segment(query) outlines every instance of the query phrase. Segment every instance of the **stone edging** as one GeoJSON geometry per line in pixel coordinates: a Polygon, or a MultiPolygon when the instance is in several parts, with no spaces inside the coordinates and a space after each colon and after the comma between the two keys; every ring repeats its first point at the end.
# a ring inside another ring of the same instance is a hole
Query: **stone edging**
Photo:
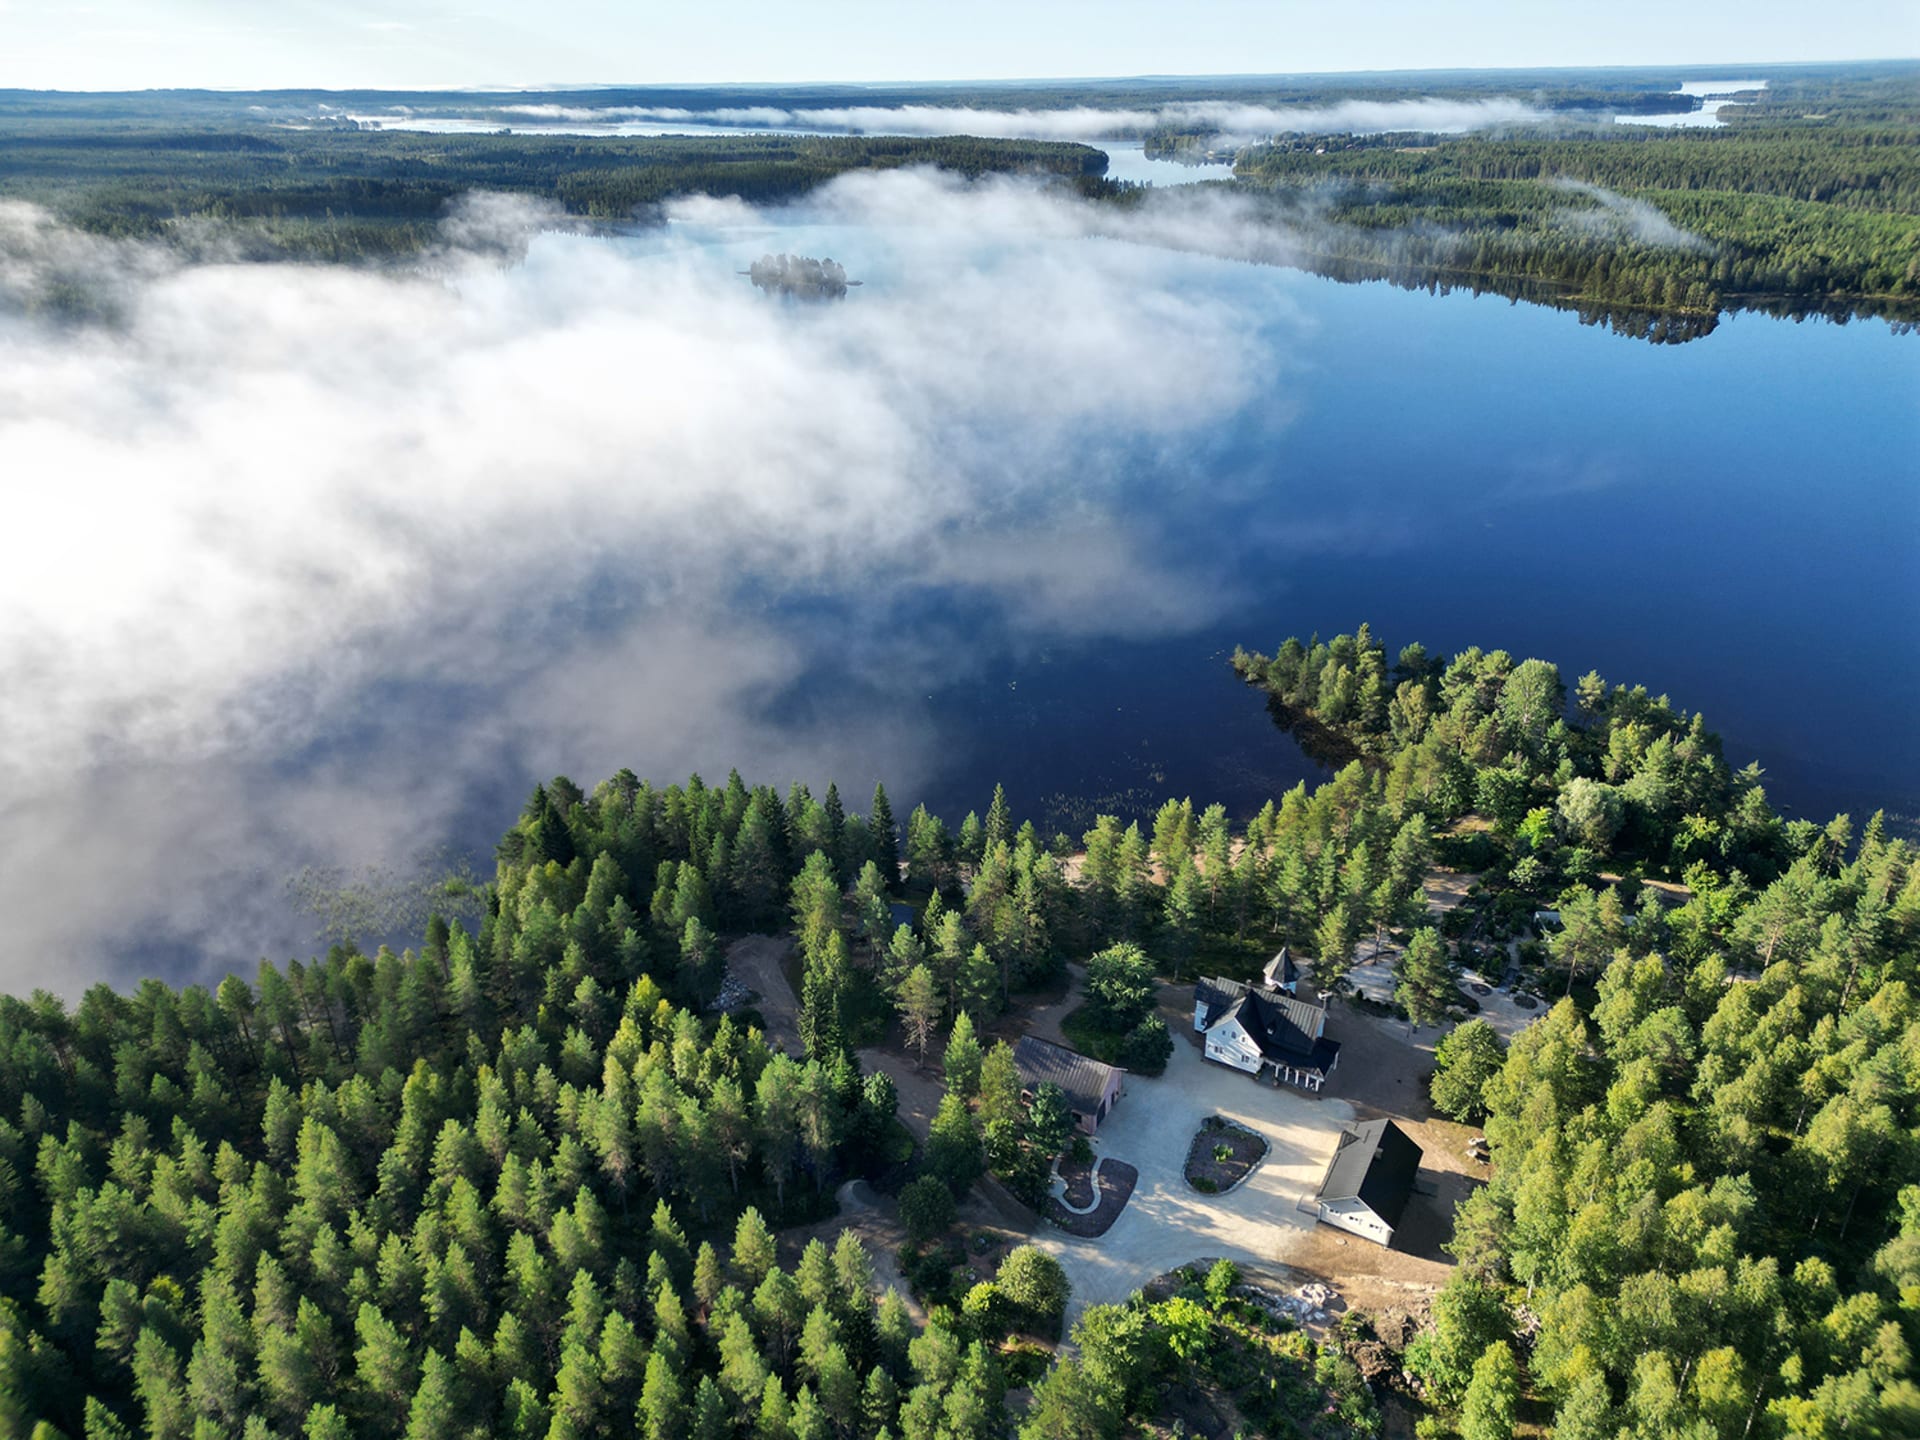
{"type": "Polygon", "coordinates": [[[1241,1186],[1266,1163],[1273,1153],[1273,1143],[1269,1138],[1251,1127],[1217,1114],[1202,1119],[1189,1143],[1189,1150],[1182,1163],[1182,1178],[1191,1193],[1216,1197],[1230,1194],[1241,1186]],[[1218,1127],[1238,1131],[1259,1141],[1263,1148],[1260,1155],[1239,1178],[1223,1188],[1210,1192],[1200,1189],[1187,1173],[1189,1159],[1193,1153],[1193,1147],[1203,1136],[1216,1128],[1208,1122],[1218,1121],[1218,1127]]]}

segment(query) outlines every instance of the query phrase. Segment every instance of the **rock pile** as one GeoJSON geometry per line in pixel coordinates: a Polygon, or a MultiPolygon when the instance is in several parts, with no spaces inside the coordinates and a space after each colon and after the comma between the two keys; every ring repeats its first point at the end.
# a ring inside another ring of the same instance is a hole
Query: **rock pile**
{"type": "Polygon", "coordinates": [[[1254,1304],[1270,1314],[1292,1320],[1297,1324],[1328,1324],[1332,1318],[1326,1310],[1339,1296],[1332,1288],[1319,1282],[1311,1282],[1302,1286],[1293,1295],[1277,1295],[1249,1285],[1235,1287],[1233,1294],[1254,1304]]]}
{"type": "Polygon", "coordinates": [[[753,993],[728,970],[723,976],[717,995],[706,1007],[709,1012],[730,1013],[744,1008],[753,998],[753,993]]]}

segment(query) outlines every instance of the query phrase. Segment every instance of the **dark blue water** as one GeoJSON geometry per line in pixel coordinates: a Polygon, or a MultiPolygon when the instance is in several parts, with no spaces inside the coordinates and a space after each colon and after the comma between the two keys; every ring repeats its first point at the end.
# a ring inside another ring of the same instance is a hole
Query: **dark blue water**
{"type": "MultiPolygon", "coordinates": [[[[919,801],[956,823],[1004,781],[1017,816],[1076,834],[1099,812],[1147,815],[1168,795],[1223,802],[1241,818],[1298,782],[1323,778],[1227,667],[1229,652],[1370,624],[1389,647],[1500,648],[1663,693],[1722,733],[1730,763],[1762,765],[1773,802],[1789,815],[1920,816],[1920,343],[1885,326],[1734,317],[1702,340],[1662,348],[1581,325],[1572,314],[1461,294],[1438,296],[1055,233],[977,222],[952,235],[914,217],[864,227],[812,224],[791,212],[607,240],[543,238],[524,266],[529,302],[565,289],[586,247],[613,246],[615,272],[578,265],[593,285],[685,287],[728,324],[826,358],[828,381],[876,397],[853,421],[886,430],[892,406],[920,412],[897,488],[828,517],[817,563],[776,555],[723,503],[710,503],[656,546],[645,533],[477,622],[479,664],[452,678],[397,643],[310,742],[257,767],[248,789],[270,811],[337,775],[370,775],[367,806],[412,806],[381,777],[431,776],[436,786],[416,826],[421,849],[467,856],[481,871],[536,780],[563,772],[588,785],[624,765],[660,783],[739,768],[751,782],[836,781],[851,808],[884,779],[900,819],[919,801]],[[762,312],[740,270],[766,250],[838,257],[864,285],[839,304],[762,312]],[[1126,345],[1185,343],[1199,326],[1208,341],[1171,367],[1126,345]],[[1119,365],[1075,348],[1085,333],[1116,338],[1119,365]],[[1043,323],[1070,332],[1063,348],[1032,343],[1043,323]]],[[[263,914],[280,856],[184,856],[180,876],[102,920],[120,964],[179,976],[311,949],[304,917],[263,914]]]]}
{"type": "MultiPolygon", "coordinates": [[[[1234,680],[1224,660],[1236,643],[1269,651],[1287,635],[1332,634],[1368,621],[1392,651],[1412,639],[1447,653],[1473,644],[1556,661],[1569,682],[1591,668],[1705,714],[1735,768],[1758,761],[1776,806],[1793,815],[1920,814],[1920,386],[1920,344],[1878,322],[1841,325],[1740,316],[1691,344],[1658,347],[1581,325],[1574,315],[1490,298],[1346,285],[1291,272],[1181,256],[1187,280],[1263,317],[1281,362],[1244,406],[1223,407],[1182,458],[1144,461],[1132,508],[1158,559],[1205,578],[1219,613],[1174,634],[1038,639],[955,596],[895,597],[894,632],[966,630],[972,662],[962,677],[904,703],[940,736],[942,752],[924,797],[945,814],[982,807],[995,779],[1004,780],[1019,810],[1075,830],[1096,807],[1139,812],[1169,794],[1224,800],[1242,814],[1297,780],[1321,775],[1267,720],[1259,696],[1234,680]]],[[[828,670],[795,694],[824,703],[845,678],[828,670]]],[[[1209,407],[1205,394],[1115,401],[1209,407]]],[[[861,264],[862,237],[836,234],[840,253],[861,264]]]]}

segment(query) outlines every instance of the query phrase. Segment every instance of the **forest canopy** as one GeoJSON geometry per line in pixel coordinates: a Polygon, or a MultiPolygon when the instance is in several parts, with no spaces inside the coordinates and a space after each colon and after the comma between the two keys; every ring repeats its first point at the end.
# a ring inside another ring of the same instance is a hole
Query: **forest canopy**
{"type": "Polygon", "coordinates": [[[985,1171],[1030,1198],[1070,1125],[1049,1087],[1023,1098],[1007,1045],[979,1043],[978,1027],[1082,958],[1105,1006],[1205,964],[1248,975],[1283,940],[1334,990],[1363,933],[1408,936],[1400,996],[1410,1014],[1461,1008],[1449,971],[1478,936],[1556,902],[1551,1010],[1505,1048],[1480,1025],[1446,1048],[1436,1103],[1485,1120],[1493,1178],[1460,1208],[1451,1245],[1461,1264],[1404,1359],[1433,1422],[1493,1434],[1525,1404],[1550,1409],[1559,1435],[1745,1437],[1912,1434],[1920,1409],[1910,1358],[1920,1335],[1920,863],[1881,821],[1783,822],[1699,719],[1644,691],[1497,652],[1388,651],[1365,629],[1234,661],[1338,773],[1234,821],[1222,806],[1172,799],[1141,821],[1102,815],[1083,836],[1040,837],[1000,793],[954,827],[918,806],[900,826],[883,786],[863,813],[804,787],[651,783],[625,770],[587,792],[563,777],[537,787],[499,846],[476,928],[431,917],[416,949],[331,952],[205,986],[0,998],[0,1428],[10,1435],[101,1437],[697,1436],[701,1440],[1119,1439],[1202,1374],[1267,1436],[1376,1434],[1380,1398],[1353,1366],[1350,1331],[1310,1341],[1240,1298],[1231,1269],[1081,1316],[1074,1355],[1046,1357],[1065,1304],[1064,1278],[1037,1254],[970,1288],[949,1238],[955,1203],[985,1171]],[[799,1038],[776,1049],[748,1013],[718,1013],[727,938],[762,930],[795,939],[799,1038]],[[900,1258],[924,1324],[850,1234],[779,1248],[777,1229],[825,1219],[846,1177],[894,1189],[913,1240],[900,1258]],[[922,1055],[943,1052],[948,1087],[925,1147],[900,1146],[894,1083],[855,1054],[895,1020],[922,1055]],[[1482,887],[1472,933],[1427,916],[1422,883],[1435,866],[1473,866],[1482,887]],[[1022,1415],[1004,1405],[1017,1379],[1034,1384],[1022,1415]]]}
{"type": "MultiPolygon", "coordinates": [[[[1920,75],[1910,63],[1843,67],[1761,67],[1769,88],[1724,112],[1722,127],[1675,130],[1612,123],[1614,115],[1677,113],[1697,103],[1647,71],[1411,75],[1205,83],[1157,82],[850,92],[820,86],[766,92],[769,106],[954,107],[957,130],[968,106],[1021,110],[1105,106],[1136,117],[1203,103],[1317,107],[1343,100],[1476,102],[1522,94],[1538,121],[1470,135],[1290,133],[1252,144],[1200,122],[1156,122],[1147,138],[1151,154],[1238,153],[1234,180],[1207,182],[1254,201],[1255,216],[1288,238],[1288,261],[1344,281],[1382,279],[1411,288],[1483,290],[1577,311],[1584,321],[1660,342],[1707,335],[1727,309],[1920,320],[1920,75]]],[[[0,92],[0,198],[29,199],[88,232],[190,239],[215,222],[226,246],[248,256],[349,260],[413,254],[433,245],[450,202],[471,190],[498,191],[545,200],[579,223],[643,221],[661,201],[702,192],[765,203],[794,200],[845,171],[926,164],[963,174],[1031,173],[1100,204],[1140,205],[1145,188],[1107,179],[1108,157],[1087,145],[1008,139],[782,134],[659,136],[412,133],[362,128],[350,108],[514,122],[508,96],[292,92],[243,95],[44,96],[0,92]]],[[[661,107],[695,125],[742,102],[724,91],[642,90],[541,94],[542,105],[661,107]]]]}

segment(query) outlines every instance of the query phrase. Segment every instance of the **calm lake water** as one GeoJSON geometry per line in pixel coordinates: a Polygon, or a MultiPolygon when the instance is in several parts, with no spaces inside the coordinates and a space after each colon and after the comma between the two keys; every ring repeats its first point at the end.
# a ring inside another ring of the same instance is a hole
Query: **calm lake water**
{"type": "MultiPolygon", "coordinates": [[[[1739,316],[1692,344],[1654,346],[1581,325],[1574,315],[1500,300],[1341,284],[1298,273],[1179,255],[1183,284],[1257,317],[1282,364],[1254,380],[1249,402],[1215,407],[1210,395],[1113,396],[1114,406],[1175,405],[1208,417],[1190,454],[1142,458],[1130,508],[1155,562],[1203,579],[1216,613],[1203,623],[1086,640],[1033,635],[959,596],[920,590],[894,598],[894,642],[938,646],[966,633],[962,674],[896,705],[939,736],[940,757],[921,797],[956,819],[1004,779],[1018,809],[1077,826],[1098,806],[1143,811],[1170,794],[1224,800],[1243,814],[1299,779],[1319,777],[1225,665],[1234,644],[1270,650],[1289,634],[1332,634],[1368,621],[1392,649],[1413,639],[1449,653],[1472,644],[1555,660],[1569,681],[1588,670],[1667,694],[1724,734],[1731,764],[1761,763],[1775,804],[1793,814],[1920,814],[1920,619],[1920,345],[1877,322],[1846,325],[1739,316]]],[[[845,305],[876,304],[901,277],[885,233],[793,225],[775,233],[682,235],[734,266],[769,248],[836,256],[867,283],[845,305]]],[[[796,714],[829,713],[854,679],[827,662],[785,698],[796,714]]],[[[812,625],[857,624],[833,596],[793,603],[812,625]]]]}
{"type": "MultiPolygon", "coordinates": [[[[1920,343],[1886,326],[1735,317],[1694,343],[1656,347],[1502,298],[1406,292],[1085,235],[1091,214],[1016,186],[960,187],[898,175],[847,181],[807,209],[689,203],[672,225],[617,237],[539,235],[521,263],[461,271],[461,322],[441,321],[455,375],[480,375],[518,426],[580,429],[591,441],[517,477],[528,505],[513,534],[483,529],[461,555],[488,575],[486,608],[449,640],[417,629],[452,622],[430,607],[369,639],[306,733],[245,751],[231,792],[248,811],[220,840],[135,837],[124,902],[90,921],[94,969],[188,977],[312,951],[312,926],[279,886],[299,866],[463,853],[482,869],[537,778],[563,772],[588,785],[624,765],[654,780],[836,781],[853,807],[883,778],[900,818],[921,800],[956,823],[1004,781],[1017,813],[1077,833],[1100,811],[1146,816],[1168,795],[1224,802],[1241,818],[1299,781],[1323,778],[1227,667],[1229,651],[1371,624],[1389,647],[1500,648],[1667,693],[1723,733],[1730,762],[1763,765],[1774,802],[1791,814],[1920,817],[1920,343]],[[837,258],[862,287],[816,307],[760,297],[739,272],[767,251],[837,258]],[[618,451],[623,406],[663,418],[640,454],[618,451]],[[614,523],[604,533],[579,517],[596,486],[614,523]],[[491,350],[531,331],[509,380],[491,350]]],[[[1238,221],[1211,194],[1180,212],[1220,240],[1238,221]]]]}

